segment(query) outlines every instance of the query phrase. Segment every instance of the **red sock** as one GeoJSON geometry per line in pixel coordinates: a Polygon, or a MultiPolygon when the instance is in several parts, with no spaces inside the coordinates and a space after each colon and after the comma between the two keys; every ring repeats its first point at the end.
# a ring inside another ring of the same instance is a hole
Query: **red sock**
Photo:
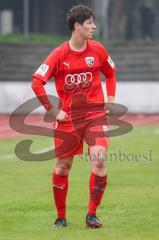
{"type": "Polygon", "coordinates": [[[106,187],[107,181],[107,175],[103,177],[98,176],[93,173],[91,173],[90,180],[90,198],[89,205],[88,214],[96,214],[96,210],[102,199],[104,191],[106,187]]]}
{"type": "Polygon", "coordinates": [[[66,199],[68,187],[68,175],[59,175],[54,172],[52,178],[53,189],[54,199],[57,211],[58,218],[66,218],[66,199]]]}

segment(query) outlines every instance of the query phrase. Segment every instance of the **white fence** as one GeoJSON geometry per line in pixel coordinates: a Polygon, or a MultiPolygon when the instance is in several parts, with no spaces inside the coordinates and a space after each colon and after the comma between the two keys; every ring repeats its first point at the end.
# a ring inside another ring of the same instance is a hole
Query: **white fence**
{"type": "MultiPolygon", "coordinates": [[[[128,109],[130,113],[159,113],[159,83],[155,82],[117,82],[117,88],[116,103],[124,104],[128,109]]],[[[0,113],[10,113],[16,108],[26,101],[34,97],[35,96],[31,88],[31,82],[1,82],[0,85],[1,92],[0,97],[0,113]]],[[[52,82],[47,84],[45,88],[48,94],[52,95],[57,96],[57,93],[54,85],[52,82]]],[[[45,110],[41,107],[34,112],[39,113],[45,110]]],[[[105,85],[103,82],[103,88],[105,93],[105,85]]]]}

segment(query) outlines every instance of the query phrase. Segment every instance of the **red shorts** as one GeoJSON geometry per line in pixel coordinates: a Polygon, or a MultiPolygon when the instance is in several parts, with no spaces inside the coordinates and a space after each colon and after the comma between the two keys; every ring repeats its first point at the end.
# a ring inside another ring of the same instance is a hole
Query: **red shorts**
{"type": "Polygon", "coordinates": [[[86,142],[88,145],[88,151],[91,146],[101,146],[108,147],[108,139],[107,132],[109,128],[109,126],[105,115],[103,116],[98,117],[91,119],[83,119],[73,124],[72,122],[66,123],[68,122],[61,122],[55,121],[54,124],[54,128],[55,150],[55,157],[62,158],[70,157],[75,155],[79,155],[83,153],[83,142],[86,142]]]}

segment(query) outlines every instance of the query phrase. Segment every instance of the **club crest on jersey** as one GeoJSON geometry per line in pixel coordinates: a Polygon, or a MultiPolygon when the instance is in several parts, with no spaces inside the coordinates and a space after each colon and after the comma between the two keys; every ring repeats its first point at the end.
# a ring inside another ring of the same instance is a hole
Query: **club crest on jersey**
{"type": "Polygon", "coordinates": [[[85,58],[86,64],[90,67],[92,67],[94,64],[94,57],[87,57],[85,58]]]}

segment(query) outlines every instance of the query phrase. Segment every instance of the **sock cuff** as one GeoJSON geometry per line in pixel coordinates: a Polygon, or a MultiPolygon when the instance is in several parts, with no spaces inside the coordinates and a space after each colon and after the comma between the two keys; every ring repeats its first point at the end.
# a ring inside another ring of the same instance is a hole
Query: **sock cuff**
{"type": "Polygon", "coordinates": [[[101,182],[106,182],[107,184],[107,173],[104,177],[103,175],[102,177],[97,175],[92,172],[91,173],[91,177],[93,177],[96,181],[101,182]]]}
{"type": "Polygon", "coordinates": [[[56,184],[58,185],[61,184],[59,185],[64,184],[68,185],[68,175],[61,175],[57,174],[54,172],[53,171],[52,180],[53,184],[56,184]]]}
{"type": "Polygon", "coordinates": [[[67,175],[63,175],[57,174],[54,170],[53,175],[54,176],[61,179],[61,178],[65,179],[68,178],[68,173],[67,175]]]}

